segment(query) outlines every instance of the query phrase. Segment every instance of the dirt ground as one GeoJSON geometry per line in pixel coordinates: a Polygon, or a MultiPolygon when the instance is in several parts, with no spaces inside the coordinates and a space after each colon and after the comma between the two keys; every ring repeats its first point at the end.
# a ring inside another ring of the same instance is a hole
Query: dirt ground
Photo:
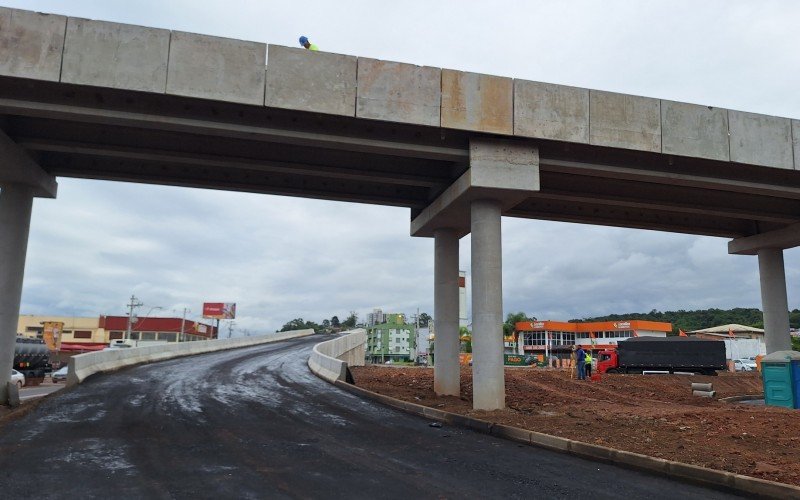
{"type": "Polygon", "coordinates": [[[428,368],[368,366],[351,368],[356,385],[401,399],[494,422],[647,455],[791,484],[800,485],[800,411],[781,408],[729,403],[692,396],[690,382],[711,382],[719,397],[763,394],[759,373],[724,373],[719,376],[640,375],[604,375],[599,382],[572,380],[568,371],[528,368],[506,368],[506,410],[489,412],[471,410],[472,377],[471,368],[461,367],[461,397],[437,397],[433,391],[433,370],[428,368]]]}

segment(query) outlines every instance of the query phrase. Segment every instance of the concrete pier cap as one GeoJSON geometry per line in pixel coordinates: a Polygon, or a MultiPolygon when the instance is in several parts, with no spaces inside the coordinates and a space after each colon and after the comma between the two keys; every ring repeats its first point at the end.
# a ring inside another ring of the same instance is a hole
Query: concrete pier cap
{"type": "Polygon", "coordinates": [[[51,198],[56,198],[57,192],[57,183],[56,178],[45,171],[18,145],[0,129],[0,190],[9,185],[21,185],[30,187],[34,197],[51,198]]]}
{"type": "Polygon", "coordinates": [[[470,168],[415,218],[411,222],[411,236],[432,237],[437,229],[452,228],[460,238],[471,232],[470,207],[471,202],[478,199],[489,199],[498,200],[501,204],[501,211],[506,212],[526,199],[528,195],[540,189],[539,153],[537,148],[525,142],[499,139],[472,139],[470,143],[470,168]]]}
{"type": "Polygon", "coordinates": [[[753,255],[757,255],[759,250],[769,248],[783,250],[800,246],[800,223],[795,223],[780,229],[734,239],[728,242],[728,254],[753,255]]]}

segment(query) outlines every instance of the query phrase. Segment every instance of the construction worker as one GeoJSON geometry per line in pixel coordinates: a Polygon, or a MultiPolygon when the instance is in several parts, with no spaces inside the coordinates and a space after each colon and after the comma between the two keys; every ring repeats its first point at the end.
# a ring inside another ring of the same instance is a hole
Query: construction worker
{"type": "Polygon", "coordinates": [[[586,377],[590,379],[592,372],[592,362],[593,360],[591,352],[588,348],[585,352],[585,369],[586,377]]]}
{"type": "Polygon", "coordinates": [[[299,42],[301,46],[309,50],[314,51],[319,51],[318,47],[314,44],[310,43],[309,39],[305,36],[300,36],[299,38],[299,42]]]}
{"type": "Polygon", "coordinates": [[[578,380],[585,380],[585,358],[586,354],[581,346],[577,346],[575,353],[575,363],[577,370],[577,376],[578,380]]]}

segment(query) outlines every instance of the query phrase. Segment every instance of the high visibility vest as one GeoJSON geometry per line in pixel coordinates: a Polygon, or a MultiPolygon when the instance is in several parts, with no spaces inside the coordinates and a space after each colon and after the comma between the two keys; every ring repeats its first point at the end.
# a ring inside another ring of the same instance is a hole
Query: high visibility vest
{"type": "Polygon", "coordinates": [[[317,46],[316,45],[312,43],[310,45],[308,50],[314,51],[318,51],[319,50],[317,46]]]}
{"type": "Polygon", "coordinates": [[[585,364],[591,364],[593,359],[592,358],[591,354],[590,354],[587,352],[585,356],[585,364]]]}

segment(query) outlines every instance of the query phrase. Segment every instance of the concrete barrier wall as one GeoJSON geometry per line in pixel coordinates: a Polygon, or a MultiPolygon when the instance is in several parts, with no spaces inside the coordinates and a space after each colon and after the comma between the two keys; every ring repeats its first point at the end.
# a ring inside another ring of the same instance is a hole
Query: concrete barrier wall
{"type": "Polygon", "coordinates": [[[64,43],[63,66],[61,72],[61,82],[142,91],[164,93],[166,89],[168,56],[170,41],[170,31],[166,30],[76,18],[69,18],[64,43]]]}
{"type": "Polygon", "coordinates": [[[67,379],[67,386],[77,385],[83,382],[86,378],[95,373],[113,371],[128,366],[165,360],[180,357],[264,344],[289,339],[311,335],[315,332],[310,329],[306,329],[249,337],[187,342],[140,347],[113,349],[77,355],[70,358],[67,379]]]}
{"type": "Polygon", "coordinates": [[[338,380],[346,381],[347,366],[363,366],[365,356],[366,330],[361,329],[346,331],[342,337],[320,343],[315,346],[308,361],[309,369],[320,377],[330,382],[338,380]]]}
{"type": "Polygon", "coordinates": [[[297,48],[269,46],[269,64],[265,71],[267,44],[38,13],[0,7],[0,75],[77,84],[170,94],[206,99],[370,119],[587,144],[785,169],[800,169],[800,121],[706,106],[557,85],[328,53],[309,53],[297,48]]]}

